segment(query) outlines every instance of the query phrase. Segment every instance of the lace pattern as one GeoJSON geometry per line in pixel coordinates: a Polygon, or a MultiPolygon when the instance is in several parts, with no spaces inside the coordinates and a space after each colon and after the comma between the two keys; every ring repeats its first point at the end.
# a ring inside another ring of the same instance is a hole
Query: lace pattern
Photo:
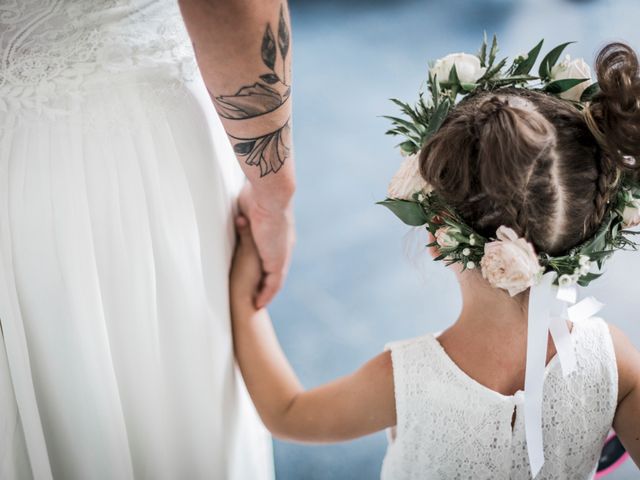
{"type": "Polygon", "coordinates": [[[73,110],[74,100],[81,100],[89,91],[108,88],[112,81],[149,84],[149,92],[156,91],[163,98],[170,92],[183,93],[180,85],[194,78],[197,71],[193,49],[175,0],[3,0],[0,4],[0,127],[5,126],[12,113],[19,112],[19,119],[11,118],[12,125],[26,120],[49,119],[68,114],[73,110]]]}
{"type": "MultiPolygon", "coordinates": [[[[520,392],[512,396],[501,395],[476,382],[459,369],[447,355],[433,335],[390,345],[394,372],[398,424],[395,439],[391,440],[383,465],[382,480],[424,479],[512,479],[523,480],[531,478],[526,448],[523,412],[524,393],[520,392]],[[515,422],[512,429],[511,422],[515,411],[515,422]]],[[[536,480],[589,479],[593,476],[603,443],[611,427],[617,404],[617,368],[612,343],[606,323],[594,318],[574,325],[573,335],[579,368],[569,376],[564,378],[557,358],[552,359],[545,372],[543,419],[545,463],[536,480]]]]}

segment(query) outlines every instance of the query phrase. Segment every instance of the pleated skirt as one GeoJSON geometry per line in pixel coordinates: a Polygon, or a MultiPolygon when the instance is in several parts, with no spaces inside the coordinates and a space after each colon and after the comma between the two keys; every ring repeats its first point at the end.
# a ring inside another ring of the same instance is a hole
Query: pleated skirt
{"type": "Polygon", "coordinates": [[[134,76],[127,80],[98,81],[83,97],[60,99],[59,110],[68,112],[53,118],[22,119],[20,110],[0,112],[3,127],[0,131],[0,453],[1,479],[117,479],[271,479],[273,470],[270,439],[254,411],[234,362],[228,300],[228,273],[234,245],[233,218],[234,200],[241,182],[235,158],[200,77],[188,83],[134,76]]]}

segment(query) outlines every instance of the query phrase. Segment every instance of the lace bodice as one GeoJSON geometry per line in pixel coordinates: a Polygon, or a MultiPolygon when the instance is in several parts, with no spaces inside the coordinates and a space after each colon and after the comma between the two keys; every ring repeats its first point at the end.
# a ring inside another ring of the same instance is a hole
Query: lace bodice
{"type": "MultiPolygon", "coordinates": [[[[531,479],[525,440],[523,409],[524,394],[520,392],[512,396],[505,396],[478,383],[462,371],[445,352],[433,334],[390,345],[393,366],[397,415],[397,427],[390,440],[382,471],[382,480],[431,479],[531,479]],[[516,421],[512,428],[513,413],[516,421]]],[[[563,377],[558,358],[554,357],[545,370],[543,425],[545,463],[536,480],[589,479],[593,477],[604,441],[611,427],[617,404],[617,368],[611,339],[606,322],[593,318],[574,324],[572,335],[576,346],[577,370],[567,377],[563,377]]]]}
{"type": "Polygon", "coordinates": [[[152,77],[183,81],[192,78],[197,69],[192,47],[175,0],[0,0],[0,117],[9,112],[20,111],[23,115],[30,111],[49,117],[64,113],[69,97],[80,98],[94,85],[104,88],[113,79],[139,82],[152,77]]]}

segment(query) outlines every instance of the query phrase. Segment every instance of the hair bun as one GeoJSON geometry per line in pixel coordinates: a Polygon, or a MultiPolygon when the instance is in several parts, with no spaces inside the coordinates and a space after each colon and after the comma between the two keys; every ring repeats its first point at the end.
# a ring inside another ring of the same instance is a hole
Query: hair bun
{"type": "MultiPolygon", "coordinates": [[[[598,54],[595,67],[600,91],[593,99],[589,109],[599,129],[602,133],[605,143],[604,147],[615,162],[621,168],[631,169],[629,162],[624,160],[623,155],[630,155],[635,157],[640,155],[640,69],[637,55],[632,48],[625,44],[616,42],[606,45],[598,54]]],[[[638,166],[640,162],[634,162],[634,167],[638,166]]]]}

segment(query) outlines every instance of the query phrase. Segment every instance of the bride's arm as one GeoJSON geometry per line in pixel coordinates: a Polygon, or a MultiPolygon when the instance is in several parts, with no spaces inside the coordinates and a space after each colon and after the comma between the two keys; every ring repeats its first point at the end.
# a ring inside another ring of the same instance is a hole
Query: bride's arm
{"type": "Polygon", "coordinates": [[[250,395],[265,425],[275,436],[289,440],[315,442],[332,442],[356,438],[396,424],[395,405],[390,353],[386,352],[376,357],[352,374],[309,391],[304,390],[281,349],[266,310],[257,310],[253,307],[252,293],[259,276],[259,261],[246,226],[239,228],[240,237],[231,277],[231,302],[233,322],[235,353],[250,395]]]}
{"type": "Polygon", "coordinates": [[[291,62],[292,54],[289,15],[286,0],[179,0],[180,9],[193,45],[198,65],[209,94],[232,144],[236,156],[250,183],[241,196],[240,205],[246,215],[251,218],[253,231],[264,266],[264,288],[258,300],[260,306],[265,305],[280,287],[286,272],[293,240],[291,201],[295,188],[293,154],[291,138],[291,62]]]}

